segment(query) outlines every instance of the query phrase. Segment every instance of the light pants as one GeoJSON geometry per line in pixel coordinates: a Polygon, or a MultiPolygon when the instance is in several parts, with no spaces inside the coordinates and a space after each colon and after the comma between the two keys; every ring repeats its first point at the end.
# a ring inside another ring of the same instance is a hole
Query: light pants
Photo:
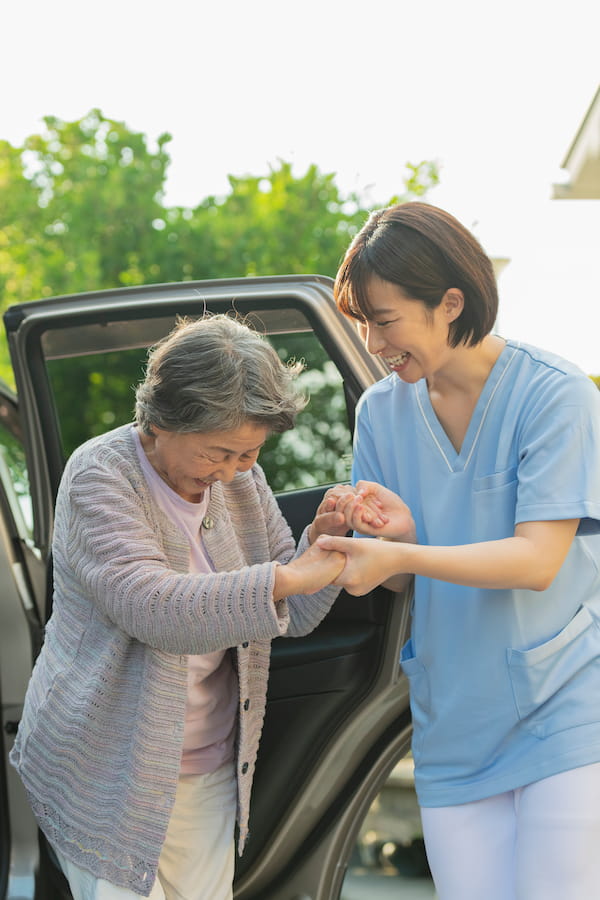
{"type": "Polygon", "coordinates": [[[517,789],[479,801],[450,807],[422,808],[421,813],[426,849],[439,900],[593,900],[600,897],[600,763],[564,772],[517,789]]]}
{"type": "MultiPolygon", "coordinates": [[[[234,831],[237,797],[237,788],[233,762],[210,774],[181,776],[178,783],[175,802],[159,862],[158,874],[150,894],[151,900],[231,900],[234,869],[234,831]]],[[[137,900],[141,895],[94,876],[65,859],[63,855],[57,852],[60,864],[69,882],[74,900],[137,900]]]]}

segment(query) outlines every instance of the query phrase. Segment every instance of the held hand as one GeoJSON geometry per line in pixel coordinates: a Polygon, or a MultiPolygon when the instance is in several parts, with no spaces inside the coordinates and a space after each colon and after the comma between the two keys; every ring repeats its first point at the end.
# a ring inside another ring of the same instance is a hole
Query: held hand
{"type": "Polygon", "coordinates": [[[354,496],[345,495],[341,497],[336,507],[338,511],[342,512],[349,527],[358,532],[392,540],[412,543],[416,543],[416,531],[414,521],[410,510],[406,503],[394,492],[374,482],[361,481],[356,484],[354,496]]]}
{"type": "Polygon", "coordinates": [[[335,582],[343,570],[346,560],[345,556],[341,553],[333,550],[324,549],[315,543],[302,554],[285,565],[278,566],[275,571],[275,584],[272,598],[276,601],[293,594],[312,594],[335,582]]]}
{"type": "Polygon", "coordinates": [[[399,545],[365,538],[364,539],[323,535],[317,539],[316,545],[331,551],[338,551],[346,555],[346,563],[342,572],[336,579],[335,584],[343,586],[350,595],[359,596],[367,593],[401,570],[398,558],[399,545]]]}
{"type": "Polygon", "coordinates": [[[349,528],[342,512],[337,510],[337,504],[341,497],[350,492],[354,493],[352,488],[347,485],[337,485],[326,492],[316,512],[315,517],[309,529],[308,536],[311,545],[320,534],[329,534],[343,536],[348,532],[349,528]]]}

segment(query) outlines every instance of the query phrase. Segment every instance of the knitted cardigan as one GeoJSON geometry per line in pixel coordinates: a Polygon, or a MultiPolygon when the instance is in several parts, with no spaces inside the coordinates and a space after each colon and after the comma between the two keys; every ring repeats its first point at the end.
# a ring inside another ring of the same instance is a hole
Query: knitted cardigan
{"type": "MultiPolygon", "coordinates": [[[[209,575],[188,574],[189,543],[154,501],[140,467],[130,424],[87,442],[72,455],[66,467],[57,498],[54,533],[54,605],[42,650],[34,667],[11,760],[21,776],[40,827],[59,852],[94,875],[147,896],[152,887],[173,803],[180,767],[187,686],[187,656],[235,647],[240,695],[237,757],[239,853],[247,839],[250,792],[265,708],[271,639],[283,634],[294,636],[310,633],[327,613],[340,590],[331,586],[311,596],[291,596],[275,605],[272,598],[275,566],[295,557],[294,540],[258,464],[228,484],[214,483],[202,531],[204,544],[216,571],[209,575]]],[[[306,531],[296,552],[307,548],[306,531]]]]}

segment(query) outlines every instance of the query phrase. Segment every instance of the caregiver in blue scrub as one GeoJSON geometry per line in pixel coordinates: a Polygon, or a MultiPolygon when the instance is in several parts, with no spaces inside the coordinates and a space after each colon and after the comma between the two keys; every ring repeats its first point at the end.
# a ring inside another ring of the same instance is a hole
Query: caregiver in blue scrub
{"type": "MultiPolygon", "coordinates": [[[[428,856],[440,900],[586,900],[600,894],[600,391],[577,367],[553,354],[492,333],[497,313],[497,290],[491,263],[474,237],[451,214],[418,201],[375,212],[350,246],[335,282],[338,309],[355,320],[370,352],[386,360],[391,374],[367,390],[358,407],[352,489],[340,492],[336,508],[344,512],[348,526],[370,538],[318,537],[320,546],[345,552],[348,559],[340,580],[352,594],[362,594],[381,582],[400,589],[414,576],[414,610],[410,640],[403,649],[401,664],[410,682],[416,784],[428,856]]],[[[565,327],[570,310],[565,296],[565,327]]]]}

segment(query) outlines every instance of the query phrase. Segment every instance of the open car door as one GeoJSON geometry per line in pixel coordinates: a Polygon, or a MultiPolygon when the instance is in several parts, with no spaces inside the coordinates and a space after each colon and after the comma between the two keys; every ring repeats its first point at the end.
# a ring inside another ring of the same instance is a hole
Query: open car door
{"type": "Polygon", "coordinates": [[[0,702],[2,713],[2,728],[0,735],[0,899],[31,896],[34,890],[33,873],[38,847],[37,830],[20,780],[8,762],[8,755],[12,746],[33,661],[41,645],[46,593],[46,564],[34,546],[32,512],[21,426],[15,394],[5,385],[0,383],[0,702]]]}
{"type": "MultiPolygon", "coordinates": [[[[293,431],[271,437],[259,460],[297,538],[311,518],[327,485],[348,479],[355,403],[367,386],[388,372],[380,361],[368,355],[354,328],[335,311],[330,278],[287,276],[150,286],[47,299],[9,308],[4,317],[15,374],[31,489],[34,545],[45,565],[49,563],[54,500],[65,461],[76,446],[88,438],[132,419],[134,385],[142,378],[147,348],[168,332],[178,316],[198,317],[209,311],[242,316],[267,335],[283,359],[304,359],[306,368],[299,380],[311,399],[293,431]]],[[[399,667],[399,652],[408,630],[409,598],[380,589],[358,599],[342,594],[323,623],[308,637],[274,641],[267,711],[253,790],[248,846],[236,868],[235,896],[241,900],[337,899],[361,822],[389,770],[409,750],[410,726],[407,685],[399,667]]],[[[39,884],[38,898],[50,895],[43,884],[39,884]]]]}

